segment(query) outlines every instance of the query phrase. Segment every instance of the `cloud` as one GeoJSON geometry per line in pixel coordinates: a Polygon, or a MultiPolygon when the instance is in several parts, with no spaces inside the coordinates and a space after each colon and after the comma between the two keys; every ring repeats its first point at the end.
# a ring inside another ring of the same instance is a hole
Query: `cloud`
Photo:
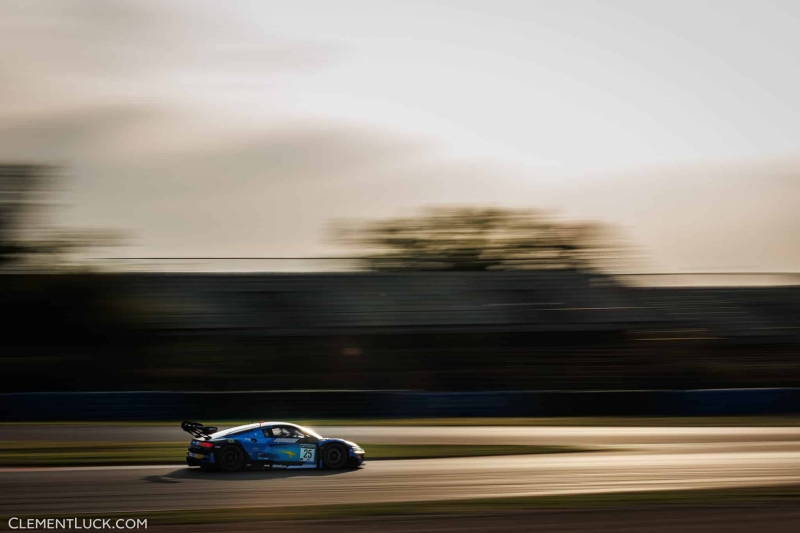
{"type": "Polygon", "coordinates": [[[17,114],[28,109],[85,107],[93,102],[112,103],[179,99],[189,83],[195,91],[228,88],[219,82],[234,79],[243,84],[264,84],[269,77],[308,68],[317,68],[340,57],[341,50],[326,43],[298,42],[265,33],[253,21],[228,15],[223,4],[207,2],[180,3],[149,0],[126,1],[114,0],[60,0],[48,2],[23,1],[0,4],[0,110],[0,115],[17,114]]]}
{"type": "Polygon", "coordinates": [[[606,220],[626,227],[637,244],[652,252],[657,269],[793,268],[800,263],[800,236],[795,199],[800,195],[797,160],[780,165],[764,162],[749,166],[632,173],[603,180],[596,178],[559,180],[508,166],[452,160],[437,142],[344,123],[289,116],[243,104],[242,95],[268,108],[274,82],[343,58],[342,50],[324,43],[295,41],[270,34],[244,16],[232,17],[220,2],[118,1],[61,0],[49,2],[19,1],[0,4],[0,160],[65,164],[72,179],[71,208],[60,216],[68,226],[130,229],[145,255],[263,255],[312,254],[324,248],[324,228],[331,219],[392,216],[428,204],[485,204],[562,209],[567,217],[606,220]]]}
{"type": "MultiPolygon", "coordinates": [[[[115,143],[119,145],[131,130],[157,120],[165,121],[169,115],[165,110],[154,107],[121,104],[96,106],[58,111],[31,112],[5,121],[0,129],[0,160],[31,161],[49,164],[72,164],[82,161],[119,156],[119,150],[112,149],[115,143]]],[[[128,149],[137,147],[128,145],[128,149]]]]}

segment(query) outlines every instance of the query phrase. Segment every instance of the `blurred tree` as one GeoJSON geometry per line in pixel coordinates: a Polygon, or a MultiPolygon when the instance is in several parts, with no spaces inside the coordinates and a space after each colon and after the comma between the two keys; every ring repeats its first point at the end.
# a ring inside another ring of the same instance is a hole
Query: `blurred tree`
{"type": "Polygon", "coordinates": [[[365,251],[364,260],[368,268],[375,270],[453,270],[474,271],[543,268],[609,269],[625,255],[625,248],[611,227],[595,222],[576,223],[559,221],[545,212],[531,209],[514,209],[490,207],[435,207],[424,210],[417,216],[363,222],[337,223],[334,228],[335,239],[339,242],[365,251]]]}
{"type": "Polygon", "coordinates": [[[0,268],[15,260],[26,251],[26,247],[20,238],[19,234],[26,220],[30,220],[30,213],[32,206],[36,203],[33,197],[34,191],[40,187],[46,175],[46,168],[37,165],[17,164],[0,164],[0,268]]]}
{"type": "Polygon", "coordinates": [[[87,250],[115,246],[122,241],[122,233],[113,230],[77,229],[53,229],[45,219],[56,205],[51,196],[55,189],[58,173],[53,167],[30,164],[0,164],[0,269],[47,271],[73,270],[82,266],[81,257],[87,250]]]}

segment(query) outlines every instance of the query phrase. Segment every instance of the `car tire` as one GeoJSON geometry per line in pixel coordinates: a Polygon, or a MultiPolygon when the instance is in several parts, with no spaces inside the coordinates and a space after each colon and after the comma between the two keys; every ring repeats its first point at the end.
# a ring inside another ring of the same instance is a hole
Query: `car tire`
{"type": "Polygon", "coordinates": [[[224,447],[216,453],[216,462],[218,467],[222,470],[227,472],[231,472],[239,470],[244,466],[244,454],[241,448],[238,446],[231,444],[224,447]]]}
{"type": "Polygon", "coordinates": [[[330,444],[323,450],[323,458],[325,467],[329,469],[340,469],[345,467],[348,462],[348,453],[343,445],[334,443],[335,444],[330,444]]]}

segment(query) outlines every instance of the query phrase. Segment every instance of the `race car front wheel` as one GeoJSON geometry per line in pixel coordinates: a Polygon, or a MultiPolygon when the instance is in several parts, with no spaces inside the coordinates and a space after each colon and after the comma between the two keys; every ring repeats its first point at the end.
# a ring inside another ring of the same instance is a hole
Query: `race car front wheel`
{"type": "Polygon", "coordinates": [[[346,449],[341,444],[330,444],[325,449],[323,453],[324,463],[327,468],[334,469],[341,469],[347,464],[348,456],[346,449]]]}
{"type": "Polygon", "coordinates": [[[218,452],[216,457],[219,468],[225,471],[231,472],[241,469],[244,463],[244,455],[241,449],[235,445],[227,445],[218,452]]]}

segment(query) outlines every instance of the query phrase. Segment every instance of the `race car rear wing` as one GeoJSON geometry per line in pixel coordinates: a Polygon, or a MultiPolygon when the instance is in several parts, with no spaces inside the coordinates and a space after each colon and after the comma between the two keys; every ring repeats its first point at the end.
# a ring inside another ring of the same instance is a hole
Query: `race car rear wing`
{"type": "Polygon", "coordinates": [[[196,438],[201,438],[206,437],[218,431],[218,427],[204,426],[202,423],[189,421],[183,421],[181,424],[181,429],[189,433],[196,438]]]}

